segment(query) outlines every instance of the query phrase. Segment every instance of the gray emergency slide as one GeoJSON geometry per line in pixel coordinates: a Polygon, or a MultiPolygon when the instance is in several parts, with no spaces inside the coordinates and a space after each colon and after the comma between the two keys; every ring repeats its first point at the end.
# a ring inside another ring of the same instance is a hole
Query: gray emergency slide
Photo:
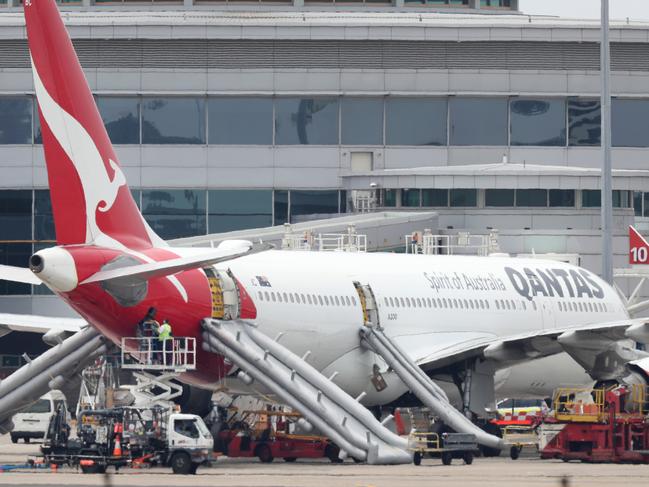
{"type": "Polygon", "coordinates": [[[60,388],[71,378],[93,362],[97,357],[107,352],[109,347],[104,341],[103,337],[91,327],[87,327],[68,338],[36,358],[30,361],[8,377],[0,382],[0,435],[9,432],[13,427],[11,420],[12,416],[32,403],[51,390],[60,388]]]}
{"type": "Polygon", "coordinates": [[[475,435],[477,443],[487,447],[502,450],[504,446],[502,439],[487,433],[474,424],[458,410],[450,404],[444,391],[429,378],[396,343],[388,338],[378,326],[364,326],[361,330],[361,339],[382,357],[414,394],[447,425],[460,433],[467,433],[475,435]]]}
{"type": "Polygon", "coordinates": [[[314,427],[335,442],[342,452],[358,460],[373,464],[406,464],[412,462],[412,455],[408,450],[408,441],[392,432],[377,420],[367,409],[301,358],[291,352],[277,341],[271,339],[243,320],[226,321],[204,319],[203,348],[208,351],[221,354],[241,368],[240,378],[250,384],[254,381],[270,391],[282,401],[301,413],[309,426],[314,427]]]}

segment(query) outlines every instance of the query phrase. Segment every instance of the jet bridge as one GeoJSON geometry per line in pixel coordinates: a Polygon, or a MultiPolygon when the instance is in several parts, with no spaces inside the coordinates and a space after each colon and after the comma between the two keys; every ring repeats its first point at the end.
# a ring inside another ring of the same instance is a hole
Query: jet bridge
{"type": "Polygon", "coordinates": [[[491,448],[502,450],[504,446],[501,439],[482,430],[450,403],[444,391],[391,339],[385,334],[383,329],[380,325],[378,310],[373,292],[370,286],[354,282],[364,313],[364,326],[360,329],[361,342],[383,358],[388,365],[418,398],[425,405],[447,425],[459,433],[473,434],[479,444],[491,448]]]}
{"type": "Polygon", "coordinates": [[[362,397],[354,399],[348,395],[329,378],[325,377],[307,363],[307,356],[299,358],[280,343],[281,336],[274,340],[261,333],[251,324],[243,320],[221,320],[208,318],[203,321],[203,349],[223,355],[239,368],[238,377],[251,386],[255,381],[303,415],[302,426],[308,430],[315,427],[334,441],[344,453],[358,460],[373,464],[406,464],[412,462],[412,455],[408,450],[408,442],[390,431],[358,402],[362,397]]]}
{"type": "Polygon", "coordinates": [[[64,340],[60,337],[59,344],[32,360],[5,379],[0,384],[0,434],[8,432],[14,427],[11,421],[13,415],[31,404],[44,394],[53,389],[59,389],[71,378],[92,362],[99,356],[108,352],[109,346],[105,342],[103,337],[91,327],[87,327],[64,340]]]}

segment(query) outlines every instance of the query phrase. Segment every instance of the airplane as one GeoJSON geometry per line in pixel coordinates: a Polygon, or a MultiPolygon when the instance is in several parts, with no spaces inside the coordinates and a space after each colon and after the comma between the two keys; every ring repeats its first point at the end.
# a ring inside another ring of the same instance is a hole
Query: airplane
{"type": "MultiPolygon", "coordinates": [[[[58,245],[34,253],[27,268],[0,266],[0,279],[47,286],[81,316],[76,328],[68,321],[62,328],[69,332],[88,324],[119,347],[122,338],[135,336],[135,328],[151,308],[172,324],[174,336],[197,339],[197,369],[181,374],[181,382],[207,391],[219,387],[227,376],[243,391],[252,390],[244,369],[208,346],[205,321],[246,323],[309,364],[350,396],[359,398],[366,407],[404,404],[411,388],[380,353],[365,344],[359,334],[368,325],[378,326],[389,341],[446,391],[447,397],[458,399],[465,415],[478,417],[495,402],[495,387],[506,397],[549,397],[558,384],[621,381],[649,384],[648,354],[635,349],[633,341],[649,343],[649,323],[630,317],[622,299],[612,287],[588,270],[559,262],[505,257],[435,256],[378,253],[304,252],[272,250],[244,241],[228,241],[214,249],[170,247],[150,228],[137,208],[54,0],[24,1],[24,10],[58,245]]],[[[47,328],[40,318],[0,314],[0,324],[10,329],[47,328]]]]}

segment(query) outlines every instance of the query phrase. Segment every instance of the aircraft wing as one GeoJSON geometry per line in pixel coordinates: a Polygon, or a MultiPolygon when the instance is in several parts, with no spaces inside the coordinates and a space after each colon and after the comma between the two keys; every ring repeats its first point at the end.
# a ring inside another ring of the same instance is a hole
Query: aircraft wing
{"type": "Polygon", "coordinates": [[[23,283],[25,284],[38,285],[42,284],[42,281],[36,276],[32,272],[29,268],[16,267],[14,266],[0,265],[0,280],[4,280],[23,283]]]}
{"type": "Polygon", "coordinates": [[[625,339],[638,341],[644,343],[649,342],[649,318],[643,318],[558,328],[543,331],[539,333],[530,333],[505,337],[497,337],[491,334],[474,332],[462,333],[458,332],[405,334],[392,337],[402,349],[408,353],[413,360],[425,370],[434,370],[443,368],[471,357],[478,357],[492,360],[503,367],[564,352],[569,354],[591,374],[599,367],[607,354],[613,354],[626,362],[649,355],[623,343],[625,339]]]}
{"type": "Polygon", "coordinates": [[[27,315],[0,313],[0,336],[5,335],[11,331],[15,331],[39,333],[46,333],[54,330],[64,332],[76,333],[88,324],[86,321],[80,318],[58,318],[33,315],[27,315]]]}

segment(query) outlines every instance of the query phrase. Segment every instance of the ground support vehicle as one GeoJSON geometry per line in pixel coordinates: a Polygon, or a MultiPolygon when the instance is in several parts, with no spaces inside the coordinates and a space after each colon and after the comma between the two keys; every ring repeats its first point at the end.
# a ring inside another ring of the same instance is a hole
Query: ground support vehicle
{"type": "Polygon", "coordinates": [[[83,411],[78,418],[77,438],[69,438],[69,426],[64,422],[54,418],[48,436],[42,448],[45,462],[49,464],[77,466],[85,473],[104,473],[108,467],[120,468],[135,466],[163,465],[171,467],[174,473],[181,474],[196,473],[197,467],[210,461],[213,439],[201,418],[195,415],[172,413],[163,408],[154,407],[150,408],[121,408],[83,411]]]}
{"type": "Polygon", "coordinates": [[[471,434],[459,433],[444,433],[440,434],[432,432],[412,432],[409,437],[410,449],[413,453],[413,463],[418,466],[421,462],[425,453],[434,458],[441,458],[443,465],[450,465],[453,459],[463,459],[465,464],[470,465],[473,461],[475,453],[478,451],[478,447],[475,436],[471,434]]]}
{"type": "Polygon", "coordinates": [[[270,463],[276,458],[282,458],[289,463],[301,458],[328,458],[334,463],[340,462],[339,455],[341,450],[327,438],[322,436],[295,434],[291,433],[292,426],[302,416],[298,413],[282,411],[249,410],[240,412],[235,416],[237,420],[225,425],[216,437],[215,450],[229,457],[257,457],[261,462],[270,463]]]}
{"type": "Polygon", "coordinates": [[[632,387],[621,386],[610,389],[596,389],[588,391],[568,389],[561,389],[555,392],[554,401],[555,411],[540,427],[540,453],[542,458],[559,458],[565,461],[578,460],[585,462],[630,463],[642,463],[649,464],[649,391],[646,386],[637,385],[632,387]]]}
{"type": "Polygon", "coordinates": [[[66,417],[69,417],[66,399],[63,393],[57,390],[52,390],[40,398],[33,404],[26,409],[14,415],[12,419],[14,427],[10,434],[13,443],[17,443],[19,439],[23,439],[24,443],[29,443],[31,439],[43,439],[46,435],[51,419],[59,408],[63,406],[66,417]]]}
{"type": "Polygon", "coordinates": [[[510,458],[514,460],[518,459],[524,447],[533,447],[537,449],[539,444],[538,427],[543,420],[543,413],[540,409],[530,412],[526,411],[504,412],[504,414],[499,410],[499,417],[490,422],[499,427],[502,433],[503,442],[509,447],[510,458]]]}

